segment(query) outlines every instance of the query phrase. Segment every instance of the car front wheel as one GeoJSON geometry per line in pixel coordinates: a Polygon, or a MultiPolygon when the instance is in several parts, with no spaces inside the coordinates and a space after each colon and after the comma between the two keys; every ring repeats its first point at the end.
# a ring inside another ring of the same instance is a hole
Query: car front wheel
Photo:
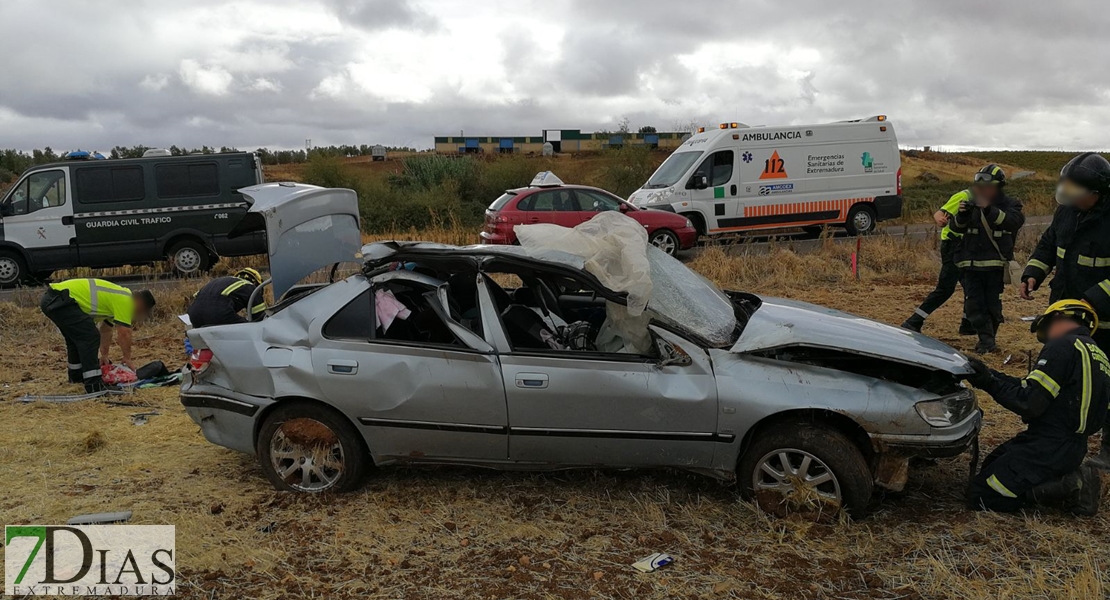
{"type": "Polygon", "coordinates": [[[849,438],[836,429],[810,423],[803,422],[778,425],[760,434],[741,459],[738,469],[738,478],[743,496],[752,501],[764,511],[781,517],[793,514],[815,521],[825,521],[834,518],[842,509],[852,516],[861,518],[867,509],[873,489],[873,478],[863,454],[849,438]]]}
{"type": "Polygon", "coordinates": [[[680,248],[680,243],[677,235],[669,230],[663,229],[659,229],[650,235],[649,242],[670,256],[675,256],[680,248]]]}
{"type": "Polygon", "coordinates": [[[334,410],[309,402],[290,401],[279,406],[267,416],[260,430],[256,446],[257,455],[264,473],[277,490],[311,493],[351,491],[360,484],[369,465],[369,456],[358,433],[346,418],[334,410]]]}

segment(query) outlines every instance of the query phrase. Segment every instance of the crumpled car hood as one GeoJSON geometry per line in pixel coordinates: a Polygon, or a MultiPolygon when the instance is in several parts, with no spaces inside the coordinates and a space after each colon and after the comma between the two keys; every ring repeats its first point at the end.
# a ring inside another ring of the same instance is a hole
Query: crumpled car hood
{"type": "Polygon", "coordinates": [[[834,349],[945,371],[957,375],[967,374],[972,371],[966,359],[959,351],[930,337],[843,312],[807,303],[777,298],[761,297],[762,304],[750,318],[738,340],[730,351],[740,353],[751,353],[795,346],[834,349]]]}

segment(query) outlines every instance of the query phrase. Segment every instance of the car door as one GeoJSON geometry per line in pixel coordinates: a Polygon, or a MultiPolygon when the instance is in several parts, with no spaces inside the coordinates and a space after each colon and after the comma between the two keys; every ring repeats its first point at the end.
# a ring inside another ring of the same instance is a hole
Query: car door
{"type": "Polygon", "coordinates": [[[717,443],[731,441],[731,437],[717,435],[717,391],[708,355],[694,344],[656,328],[652,333],[682,348],[690,359],[688,364],[663,364],[658,359],[628,354],[513,348],[511,344],[499,350],[508,407],[511,459],[517,462],[556,465],[669,466],[710,466],[717,443]]]}
{"type": "Polygon", "coordinates": [[[582,212],[582,222],[589,220],[601,212],[608,211],[620,211],[623,203],[621,200],[596,191],[579,189],[575,191],[577,203],[582,212]]]}
{"type": "Polygon", "coordinates": [[[4,204],[7,216],[3,217],[3,239],[16,243],[28,251],[32,263],[29,267],[37,271],[46,271],[76,266],[77,254],[73,213],[67,169],[59,168],[30,173],[13,188],[4,204]]]}
{"type": "Polygon", "coordinates": [[[424,293],[395,295],[396,284],[382,284],[361,293],[319,326],[319,337],[311,351],[313,366],[320,388],[329,401],[358,423],[374,456],[379,460],[429,460],[504,461],[508,456],[505,394],[496,354],[481,338],[463,329],[436,304],[434,290],[427,287],[424,305],[411,301],[424,293]],[[434,319],[442,320],[436,339],[425,341],[400,339],[409,319],[434,319]],[[388,292],[411,313],[406,317],[396,313],[383,333],[387,313],[379,312],[380,292],[388,292]]]}
{"type": "Polygon", "coordinates": [[[572,228],[585,220],[584,215],[579,209],[573,190],[558,188],[534,193],[523,201],[524,210],[529,213],[525,218],[525,223],[550,223],[572,228]]]}

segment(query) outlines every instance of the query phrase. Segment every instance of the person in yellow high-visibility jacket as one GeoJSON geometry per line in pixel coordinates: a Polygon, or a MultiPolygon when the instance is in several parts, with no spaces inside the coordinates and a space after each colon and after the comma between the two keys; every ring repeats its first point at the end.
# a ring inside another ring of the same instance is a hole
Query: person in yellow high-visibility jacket
{"type": "Polygon", "coordinates": [[[156,303],[151,291],[143,290],[135,292],[105,280],[88,278],[68,280],[50,285],[40,301],[40,309],[59,329],[66,341],[69,383],[84,383],[86,392],[95,392],[105,389],[100,366],[108,363],[114,330],[122,355],[121,363],[134,370],[131,360],[132,340],[131,327],[146,318],[156,303]]]}

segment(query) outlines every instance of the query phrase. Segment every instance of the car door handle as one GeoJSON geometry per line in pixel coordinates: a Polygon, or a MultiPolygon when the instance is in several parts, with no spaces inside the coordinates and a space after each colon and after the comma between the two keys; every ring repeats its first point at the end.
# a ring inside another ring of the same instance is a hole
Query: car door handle
{"type": "Polygon", "coordinates": [[[336,359],[327,362],[327,369],[329,373],[343,375],[353,375],[357,373],[358,367],[358,362],[351,360],[344,360],[336,359]]]}
{"type": "Polygon", "coordinates": [[[732,186],[731,184],[730,192],[732,196],[736,196],[737,194],[737,185],[733,184],[732,186]]]}
{"type": "Polygon", "coordinates": [[[516,386],[520,388],[531,389],[543,389],[548,387],[549,378],[547,374],[537,373],[518,373],[515,380],[516,386]]]}

